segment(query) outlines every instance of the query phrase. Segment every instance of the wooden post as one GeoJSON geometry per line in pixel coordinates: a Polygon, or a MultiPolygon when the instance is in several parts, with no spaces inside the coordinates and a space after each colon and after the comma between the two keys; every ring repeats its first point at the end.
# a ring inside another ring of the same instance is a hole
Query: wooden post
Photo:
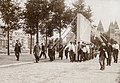
{"type": "Polygon", "coordinates": [[[77,61],[78,53],[78,48],[77,50],[78,46],[78,42],[80,42],[80,14],[78,12],[77,17],[77,29],[76,42],[76,59],[77,61]]]}

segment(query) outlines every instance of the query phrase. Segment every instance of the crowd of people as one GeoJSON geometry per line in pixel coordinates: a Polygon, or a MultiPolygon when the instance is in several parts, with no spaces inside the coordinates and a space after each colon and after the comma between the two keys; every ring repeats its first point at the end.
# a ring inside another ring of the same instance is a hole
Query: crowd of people
{"type": "MultiPolygon", "coordinates": [[[[48,51],[48,56],[50,60],[50,61],[54,61],[56,57],[56,53],[57,53],[59,54],[58,59],[59,57],[62,61],[63,60],[63,56],[65,56],[65,58],[70,60],[70,62],[80,62],[89,60],[94,58],[95,57],[96,57],[94,53],[95,49],[93,48],[95,48],[93,44],[87,44],[83,42],[81,45],[79,41],[78,44],[77,51],[76,48],[76,43],[74,42],[70,42],[70,44],[68,45],[64,45],[61,43],[59,43],[59,50],[57,50],[56,45],[53,44],[53,42],[49,42],[48,47],[47,45],[48,51]]],[[[46,55],[45,46],[42,42],[41,46],[42,44],[41,48],[41,52],[39,57],[40,47],[37,41],[36,44],[34,47],[34,48],[33,52],[36,59],[36,62],[38,62],[36,55],[40,58],[41,58],[42,54],[46,57],[44,58],[48,57],[46,55]]]]}
{"type": "MultiPolygon", "coordinates": [[[[35,57],[36,63],[38,63],[38,62],[42,56],[43,55],[45,59],[47,58],[47,54],[48,52],[48,56],[50,60],[50,61],[54,61],[56,59],[56,55],[57,51],[59,55],[58,58],[61,58],[59,59],[63,60],[63,56],[65,56],[65,58],[70,60],[70,62],[82,62],[87,61],[93,59],[98,55],[99,57],[100,70],[104,70],[105,69],[105,65],[110,66],[111,66],[111,62],[113,57],[114,63],[116,63],[118,62],[119,44],[117,44],[117,41],[115,44],[107,43],[103,43],[99,46],[95,46],[94,44],[90,43],[90,44],[83,42],[82,43],[78,42],[77,46],[75,42],[70,42],[70,44],[68,45],[64,45],[61,43],[59,43],[59,50],[56,50],[56,45],[53,44],[53,42],[49,42],[48,46],[47,47],[48,50],[46,52],[46,47],[42,42],[40,47],[39,42],[36,42],[36,45],[34,46],[33,53],[35,57]],[[41,50],[41,54],[40,52],[41,50]],[[106,59],[106,63],[105,61],[106,59]]],[[[16,42],[14,52],[15,50],[15,55],[17,59],[17,61],[19,61],[19,57],[21,52],[21,45],[18,41],[18,39],[16,42]]]]}

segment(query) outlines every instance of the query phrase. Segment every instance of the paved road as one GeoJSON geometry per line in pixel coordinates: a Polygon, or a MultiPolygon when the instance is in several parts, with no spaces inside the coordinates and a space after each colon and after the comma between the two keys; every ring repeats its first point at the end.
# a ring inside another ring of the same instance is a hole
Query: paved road
{"type": "MultiPolygon", "coordinates": [[[[74,62],[75,63],[70,63],[69,60],[64,59],[63,61],[62,61],[58,59],[57,60],[53,62],[49,62],[47,58],[47,60],[42,59],[39,63],[34,63],[34,60],[32,55],[26,55],[26,57],[30,56],[32,57],[27,59],[29,61],[24,61],[26,60],[25,55],[22,57],[21,55],[21,61],[19,62],[15,61],[12,57],[12,59],[14,63],[10,63],[10,66],[9,63],[3,64],[0,65],[0,83],[118,83],[119,79],[120,72],[120,61],[119,59],[119,63],[115,64],[116,63],[112,63],[112,66],[107,66],[105,70],[104,71],[100,71],[99,69],[98,58],[97,58],[93,60],[88,61],[80,63],[74,62]],[[8,66],[3,66],[6,65],[8,66]]],[[[10,60],[11,60],[11,58],[7,58],[10,60]]]]}

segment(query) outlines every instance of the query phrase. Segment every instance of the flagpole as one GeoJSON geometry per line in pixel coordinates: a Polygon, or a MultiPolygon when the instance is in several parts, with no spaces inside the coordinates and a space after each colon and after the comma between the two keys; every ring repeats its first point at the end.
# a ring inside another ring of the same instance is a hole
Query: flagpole
{"type": "Polygon", "coordinates": [[[80,14],[78,12],[77,17],[77,27],[76,40],[76,59],[77,61],[78,53],[78,42],[81,42],[79,41],[80,39],[80,14]]]}

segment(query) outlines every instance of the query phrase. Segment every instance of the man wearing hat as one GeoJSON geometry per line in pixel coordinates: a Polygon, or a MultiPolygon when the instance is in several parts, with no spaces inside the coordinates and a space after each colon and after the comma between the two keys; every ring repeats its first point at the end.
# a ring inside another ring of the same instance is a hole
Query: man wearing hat
{"type": "Polygon", "coordinates": [[[108,53],[107,62],[107,66],[111,66],[111,62],[113,49],[111,44],[109,43],[108,42],[107,49],[108,53]]]}
{"type": "Polygon", "coordinates": [[[18,40],[16,40],[15,49],[14,48],[16,59],[17,57],[17,61],[19,61],[19,57],[21,52],[21,45],[18,40]]]}
{"type": "Polygon", "coordinates": [[[69,54],[70,62],[71,62],[75,61],[72,59],[74,59],[73,55],[74,57],[74,47],[72,42],[70,42],[69,49],[69,54]]]}
{"type": "Polygon", "coordinates": [[[34,47],[33,53],[35,57],[36,61],[37,64],[39,60],[39,55],[40,49],[39,42],[36,42],[36,45],[34,47]]]}
{"type": "Polygon", "coordinates": [[[106,56],[107,48],[105,44],[106,43],[102,43],[102,44],[99,49],[100,53],[99,57],[100,69],[100,70],[104,70],[105,68],[105,60],[106,56]]]}
{"type": "Polygon", "coordinates": [[[116,42],[113,46],[114,49],[113,52],[114,63],[117,63],[118,62],[118,58],[119,48],[119,44],[116,42]]]}
{"type": "Polygon", "coordinates": [[[39,57],[40,59],[42,56],[43,55],[46,59],[47,57],[45,53],[45,45],[44,47],[43,43],[41,43],[41,53],[39,57]]]}

